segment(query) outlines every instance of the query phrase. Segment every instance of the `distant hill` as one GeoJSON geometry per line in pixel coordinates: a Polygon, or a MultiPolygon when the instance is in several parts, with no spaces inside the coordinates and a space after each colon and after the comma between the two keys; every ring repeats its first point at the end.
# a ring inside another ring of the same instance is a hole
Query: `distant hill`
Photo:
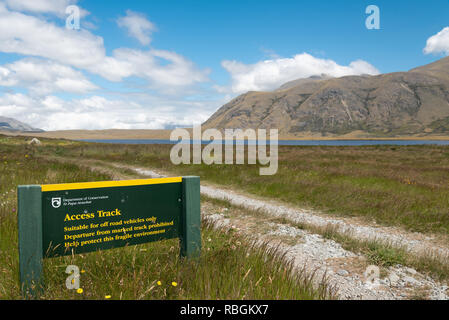
{"type": "Polygon", "coordinates": [[[0,116],[0,130],[4,131],[15,132],[43,132],[43,130],[35,128],[32,127],[26,124],[12,118],[11,118],[0,116]]]}
{"type": "Polygon", "coordinates": [[[207,128],[278,128],[281,136],[299,136],[304,134],[326,136],[347,135],[354,131],[361,135],[383,137],[423,135],[449,135],[449,56],[431,64],[408,71],[372,76],[349,76],[338,78],[331,78],[325,75],[304,79],[299,79],[285,84],[277,90],[270,92],[249,92],[239,96],[222,107],[202,125],[207,128]]]}

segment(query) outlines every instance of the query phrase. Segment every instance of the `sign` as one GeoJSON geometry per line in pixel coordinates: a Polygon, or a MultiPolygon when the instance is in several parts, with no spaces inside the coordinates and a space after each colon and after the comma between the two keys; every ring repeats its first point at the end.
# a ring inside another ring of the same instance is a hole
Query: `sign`
{"type": "Polygon", "coordinates": [[[178,238],[182,206],[182,178],[163,178],[155,179],[114,182],[79,183],[63,185],[42,185],[42,219],[43,251],[44,258],[93,251],[174,238],[178,238]]]}
{"type": "Polygon", "coordinates": [[[180,238],[181,256],[192,257],[199,255],[201,246],[200,223],[200,202],[199,177],[168,178],[64,184],[23,186],[18,186],[18,210],[20,278],[23,292],[33,293],[33,286],[41,282],[42,259],[66,255],[96,251],[175,238],[180,238]]]}

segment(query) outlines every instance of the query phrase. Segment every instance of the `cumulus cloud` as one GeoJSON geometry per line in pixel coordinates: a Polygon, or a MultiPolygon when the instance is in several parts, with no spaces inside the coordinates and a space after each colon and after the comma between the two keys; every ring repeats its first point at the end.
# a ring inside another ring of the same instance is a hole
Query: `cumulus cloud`
{"type": "Polygon", "coordinates": [[[316,75],[324,74],[335,77],[340,77],[350,75],[355,75],[368,74],[372,75],[379,74],[379,71],[373,66],[367,62],[360,60],[352,62],[347,66],[342,66],[331,60],[317,58],[307,53],[303,53],[290,58],[280,58],[261,61],[254,64],[246,64],[236,61],[224,60],[221,65],[230,73],[232,79],[231,90],[234,93],[240,93],[253,90],[257,91],[272,90],[289,81],[316,75]]]}
{"type": "MultiPolygon", "coordinates": [[[[69,6],[76,5],[79,11],[80,18],[83,18],[90,14],[88,11],[82,8],[77,4],[78,0],[5,0],[4,3],[10,10],[16,11],[39,14],[47,14],[54,15],[61,18],[66,17],[68,13],[66,10],[69,6]]],[[[83,25],[85,26],[90,25],[91,27],[92,24],[84,20],[83,25]]]]}
{"type": "Polygon", "coordinates": [[[47,58],[69,66],[86,70],[92,73],[97,74],[110,81],[121,81],[127,77],[136,76],[148,79],[157,87],[169,85],[175,87],[189,86],[199,82],[207,81],[208,70],[200,70],[192,62],[178,54],[162,50],[151,50],[145,51],[122,48],[115,50],[112,56],[106,56],[103,39],[85,30],[69,30],[36,17],[17,12],[10,11],[0,4],[0,51],[5,52],[47,58]]]}
{"type": "Polygon", "coordinates": [[[26,58],[12,63],[0,66],[0,86],[11,87],[16,86],[28,89],[31,94],[40,95],[47,95],[54,92],[65,92],[82,94],[99,88],[87,79],[82,73],[70,67],[51,61],[33,58],[26,58]]]}
{"type": "Polygon", "coordinates": [[[67,100],[55,96],[33,97],[19,93],[13,94],[7,93],[0,97],[0,115],[11,117],[41,129],[48,130],[93,129],[162,129],[174,126],[190,126],[202,123],[208,118],[215,104],[208,101],[190,101],[161,99],[161,97],[145,95],[135,99],[128,97],[123,97],[111,99],[96,95],[84,98],[67,100]]]}
{"type": "MultiPolygon", "coordinates": [[[[153,49],[146,51],[124,48],[120,48],[113,51],[114,58],[110,62],[116,64],[117,71],[115,71],[118,75],[122,71],[122,76],[128,76],[132,75],[142,78],[147,79],[153,87],[163,91],[170,91],[170,87],[176,90],[180,87],[192,86],[196,83],[207,82],[210,69],[201,70],[196,67],[193,62],[178,54],[170,51],[153,49]]],[[[98,72],[104,74],[112,70],[111,66],[106,67],[100,64],[97,68],[105,68],[98,72]]]]}
{"type": "Polygon", "coordinates": [[[427,54],[438,54],[443,53],[441,54],[449,55],[449,27],[446,27],[436,34],[430,37],[427,41],[426,46],[424,49],[424,53],[427,54]]]}
{"type": "Polygon", "coordinates": [[[156,29],[155,25],[150,21],[142,14],[128,10],[126,12],[126,16],[122,17],[117,20],[117,24],[121,27],[127,29],[129,35],[135,38],[143,45],[149,45],[151,41],[151,33],[155,31],[156,29]]]}
{"type": "MultiPolygon", "coordinates": [[[[188,94],[195,92],[197,84],[209,81],[209,69],[201,70],[190,60],[175,52],[151,48],[144,50],[125,48],[114,49],[110,55],[106,54],[103,38],[85,29],[77,30],[69,30],[46,20],[44,15],[33,15],[28,12],[48,13],[58,11],[53,7],[44,7],[45,1],[30,4],[19,1],[10,7],[0,1],[0,52],[22,55],[26,57],[0,66],[0,86],[9,88],[10,92],[0,95],[0,114],[18,119],[33,126],[47,130],[80,129],[96,129],[119,128],[123,129],[140,128],[160,129],[168,126],[179,125],[189,126],[203,122],[218,106],[217,100],[198,99],[188,94]],[[126,86],[125,80],[131,76],[145,80],[145,86],[141,92],[125,93],[106,91],[99,93],[98,86],[91,80],[94,74],[111,81],[121,82],[126,86]],[[79,98],[63,98],[55,94],[63,92],[85,95],[79,98]],[[152,96],[145,92],[148,88],[153,89],[152,96]]],[[[134,12],[127,12],[128,19],[122,21],[124,27],[141,42],[148,43],[153,27],[143,21],[135,18],[143,18],[134,12]]],[[[63,6],[63,1],[52,4],[63,6]]]]}
{"type": "Polygon", "coordinates": [[[5,0],[6,5],[12,10],[42,13],[48,13],[63,14],[67,6],[74,4],[78,1],[74,0],[16,0],[5,0]]]}
{"type": "Polygon", "coordinates": [[[51,59],[61,63],[83,68],[88,68],[93,64],[101,62],[105,55],[105,51],[102,38],[94,35],[85,30],[69,30],[64,27],[60,27],[39,18],[18,12],[13,12],[8,10],[0,4],[0,51],[8,53],[16,53],[24,55],[37,56],[51,59]]]}

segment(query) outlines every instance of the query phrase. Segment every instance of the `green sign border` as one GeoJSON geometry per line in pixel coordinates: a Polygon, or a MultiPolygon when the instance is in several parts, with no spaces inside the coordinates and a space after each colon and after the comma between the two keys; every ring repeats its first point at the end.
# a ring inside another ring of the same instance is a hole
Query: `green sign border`
{"type": "MultiPolygon", "coordinates": [[[[39,185],[26,185],[24,186],[18,186],[18,216],[19,272],[20,282],[22,294],[26,297],[34,297],[41,293],[43,288],[43,282],[42,278],[43,268],[43,239],[42,212],[43,186],[39,185]]],[[[188,258],[196,258],[200,256],[201,252],[201,230],[200,195],[200,178],[195,176],[182,177],[182,207],[180,221],[180,230],[179,234],[180,244],[180,256],[188,258]]]]}

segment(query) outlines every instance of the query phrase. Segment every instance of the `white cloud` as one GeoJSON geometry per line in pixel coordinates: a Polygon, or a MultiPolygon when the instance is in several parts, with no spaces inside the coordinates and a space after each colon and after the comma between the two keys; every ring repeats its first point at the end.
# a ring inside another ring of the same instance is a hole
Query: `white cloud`
{"type": "Polygon", "coordinates": [[[59,27],[36,17],[10,11],[0,4],[0,52],[16,53],[24,55],[37,56],[53,60],[63,64],[86,70],[99,75],[110,81],[122,81],[125,77],[136,76],[150,80],[151,84],[156,87],[168,86],[177,87],[190,86],[199,82],[207,81],[208,70],[200,70],[190,61],[179,54],[162,50],[150,50],[146,51],[123,48],[114,50],[113,56],[106,56],[103,39],[83,29],[79,30],[69,30],[63,27],[59,27]]]}
{"type": "Polygon", "coordinates": [[[168,100],[153,96],[146,95],[133,99],[126,97],[111,100],[101,96],[95,96],[67,101],[56,96],[36,97],[31,97],[20,93],[14,94],[7,93],[0,97],[0,115],[11,117],[35,127],[47,130],[92,129],[162,129],[172,125],[190,126],[204,122],[213,111],[209,101],[192,101],[168,100]]]}
{"type": "MultiPolygon", "coordinates": [[[[167,92],[172,88],[177,91],[179,87],[193,86],[196,83],[207,82],[208,78],[209,70],[200,70],[189,60],[177,53],[163,50],[154,50],[144,51],[124,48],[114,50],[114,59],[110,61],[117,65],[117,74],[122,70],[124,75],[128,74],[147,79],[154,88],[167,92]]],[[[109,66],[108,69],[101,70],[100,73],[104,73],[111,69],[109,66]]]]}
{"type": "Polygon", "coordinates": [[[85,30],[69,30],[64,27],[59,27],[36,17],[17,12],[10,11],[0,4],[0,51],[8,53],[16,53],[24,55],[37,56],[51,59],[61,63],[83,68],[88,68],[96,63],[100,63],[105,55],[105,51],[102,38],[94,35],[85,30]]]}
{"type": "Polygon", "coordinates": [[[449,55],[449,27],[446,27],[436,34],[430,37],[427,41],[426,46],[424,49],[424,53],[427,54],[432,54],[430,53],[437,54],[442,53],[446,55],[449,55]]]}
{"type": "Polygon", "coordinates": [[[106,57],[99,63],[91,66],[88,70],[101,76],[111,81],[121,81],[125,78],[133,76],[148,80],[150,87],[166,93],[179,91],[180,88],[193,86],[195,84],[209,81],[208,76],[211,70],[207,69],[202,70],[196,67],[194,63],[177,53],[164,50],[155,50],[153,49],[145,51],[126,48],[120,48],[113,51],[113,57],[106,57]]]}
{"type": "Polygon", "coordinates": [[[18,11],[23,11],[41,13],[50,13],[61,14],[65,12],[66,7],[73,4],[77,2],[76,0],[5,0],[5,2],[10,9],[18,11]]]}
{"type": "MultiPolygon", "coordinates": [[[[68,12],[66,10],[68,6],[75,5],[79,0],[5,0],[5,3],[8,8],[14,11],[26,12],[30,13],[43,14],[49,14],[54,15],[60,18],[64,18],[68,16],[68,12]]],[[[77,5],[79,12],[80,18],[84,18],[91,13],[77,5]]],[[[84,26],[93,25],[87,21],[83,21],[84,26]]]]}
{"type": "Polygon", "coordinates": [[[143,45],[149,45],[151,41],[151,33],[155,31],[156,29],[155,25],[150,21],[142,14],[128,10],[126,12],[126,16],[122,17],[117,20],[117,24],[121,27],[127,29],[129,35],[135,38],[143,45]]]}
{"type": "Polygon", "coordinates": [[[70,67],[51,61],[33,58],[26,58],[12,63],[0,66],[0,86],[4,86],[9,87],[16,86],[28,89],[30,93],[40,95],[46,95],[54,92],[85,93],[99,88],[84,77],[82,73],[70,67]]]}
{"type": "MultiPolygon", "coordinates": [[[[0,52],[20,54],[27,57],[0,66],[0,86],[12,88],[12,92],[28,90],[28,94],[20,93],[6,93],[0,96],[0,115],[12,117],[36,127],[48,130],[78,129],[137,128],[158,129],[174,125],[183,125],[188,126],[203,122],[219,106],[217,100],[196,98],[186,95],[196,91],[198,83],[207,82],[209,70],[201,70],[190,60],[176,52],[154,49],[141,50],[126,48],[120,48],[113,50],[111,55],[106,55],[103,38],[92,33],[85,29],[77,30],[69,30],[48,21],[41,15],[36,16],[8,10],[4,3],[0,2],[0,52]],[[105,92],[99,93],[98,88],[89,78],[89,73],[100,76],[111,81],[124,82],[127,77],[135,77],[145,80],[146,88],[139,85],[138,90],[154,89],[153,95],[144,92],[136,93],[105,92]],[[81,94],[91,93],[92,96],[69,100],[63,99],[53,94],[58,92],[67,92],[81,94]]],[[[141,31],[148,32],[148,28],[144,27],[141,31]]]]}
{"type": "MultiPolygon", "coordinates": [[[[296,55],[292,58],[281,58],[261,61],[254,64],[246,64],[236,61],[230,61],[226,60],[222,62],[222,66],[230,73],[232,80],[231,91],[234,93],[240,93],[253,90],[255,91],[272,90],[289,81],[316,75],[324,74],[335,77],[340,77],[349,75],[372,74],[370,75],[379,74],[379,71],[372,65],[362,60],[358,60],[350,63],[349,66],[342,66],[331,60],[317,58],[306,53],[296,55]]],[[[219,91],[224,89],[216,87],[219,91]]]]}

